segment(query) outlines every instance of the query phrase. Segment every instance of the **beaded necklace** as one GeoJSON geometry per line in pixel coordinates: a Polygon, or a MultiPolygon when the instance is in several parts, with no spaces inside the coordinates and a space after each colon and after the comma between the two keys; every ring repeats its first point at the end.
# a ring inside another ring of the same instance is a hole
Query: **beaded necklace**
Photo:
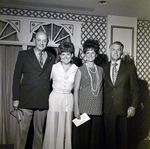
{"type": "Polygon", "coordinates": [[[87,69],[90,79],[91,85],[91,89],[92,93],[96,98],[98,96],[100,89],[100,79],[96,65],[94,64],[95,71],[93,71],[89,68],[87,64],[86,65],[87,69]],[[91,73],[95,73],[96,75],[96,85],[95,90],[93,86],[94,82],[93,84],[93,79],[91,75],[91,73]]]}

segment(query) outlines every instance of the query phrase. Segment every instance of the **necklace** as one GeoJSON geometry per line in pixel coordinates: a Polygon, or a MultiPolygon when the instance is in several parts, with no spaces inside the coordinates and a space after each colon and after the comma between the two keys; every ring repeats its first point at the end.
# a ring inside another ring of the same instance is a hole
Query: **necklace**
{"type": "Polygon", "coordinates": [[[95,71],[93,71],[88,66],[86,63],[87,70],[90,78],[90,82],[91,82],[91,91],[92,91],[92,93],[95,97],[97,97],[99,93],[100,90],[100,78],[99,77],[98,71],[96,65],[94,64],[95,71]],[[95,73],[96,74],[96,85],[95,88],[93,87],[94,82],[93,82],[93,78],[92,78],[91,73],[95,73]],[[92,72],[90,73],[90,72],[92,72]]]}

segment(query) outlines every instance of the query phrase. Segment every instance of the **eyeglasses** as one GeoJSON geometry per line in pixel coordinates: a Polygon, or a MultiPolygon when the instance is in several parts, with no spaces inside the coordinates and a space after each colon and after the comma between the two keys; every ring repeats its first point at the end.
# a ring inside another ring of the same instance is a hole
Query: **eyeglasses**
{"type": "Polygon", "coordinates": [[[121,52],[122,51],[121,47],[120,49],[116,49],[112,48],[111,51],[115,52],[113,51],[121,52]]]}
{"type": "Polygon", "coordinates": [[[18,123],[20,123],[21,120],[21,115],[20,115],[20,112],[22,113],[22,115],[24,115],[23,111],[19,108],[17,110],[16,109],[14,109],[10,112],[10,115],[11,115],[16,118],[18,123]],[[19,112],[19,111],[21,111],[19,112]]]}

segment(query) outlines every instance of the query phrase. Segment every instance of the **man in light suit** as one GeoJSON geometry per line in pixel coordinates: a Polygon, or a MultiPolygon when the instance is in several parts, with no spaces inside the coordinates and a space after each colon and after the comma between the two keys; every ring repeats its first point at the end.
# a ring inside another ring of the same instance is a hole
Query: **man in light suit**
{"type": "Polygon", "coordinates": [[[104,116],[105,120],[106,136],[107,148],[110,149],[129,149],[128,144],[129,123],[128,121],[135,115],[135,111],[138,104],[139,94],[138,79],[136,71],[136,69],[133,63],[126,62],[122,60],[121,59],[121,55],[123,54],[123,50],[124,46],[121,42],[117,41],[116,41],[109,46],[110,52],[110,57],[111,61],[105,64],[103,67],[105,74],[105,79],[104,77],[105,82],[104,89],[104,116]]]}
{"type": "Polygon", "coordinates": [[[14,72],[13,83],[13,106],[16,110],[19,109],[18,111],[21,117],[21,121],[19,124],[19,130],[20,136],[19,137],[20,141],[18,149],[25,149],[26,142],[29,128],[32,117],[33,117],[34,136],[33,141],[32,149],[41,149],[42,147],[43,135],[43,129],[46,117],[48,106],[48,101],[50,90],[50,75],[52,66],[54,62],[55,58],[52,54],[45,51],[43,50],[46,48],[48,41],[47,34],[42,31],[38,31],[34,39],[35,46],[33,49],[22,51],[19,52],[14,72]]]}

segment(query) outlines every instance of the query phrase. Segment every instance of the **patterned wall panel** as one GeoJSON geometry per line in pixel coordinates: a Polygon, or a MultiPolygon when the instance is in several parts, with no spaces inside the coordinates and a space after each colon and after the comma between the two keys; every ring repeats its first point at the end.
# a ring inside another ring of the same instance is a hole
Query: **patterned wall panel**
{"type": "Polygon", "coordinates": [[[136,127],[137,131],[136,132],[136,136],[138,136],[138,139],[142,140],[143,139],[150,140],[150,21],[144,21],[138,20],[137,29],[137,57],[136,62],[137,72],[139,77],[140,91],[140,101],[139,106],[137,110],[136,118],[136,127]]]}
{"type": "Polygon", "coordinates": [[[138,21],[137,39],[137,66],[139,77],[144,80],[147,81],[149,88],[150,91],[150,21],[138,21]]]}
{"type": "MultiPolygon", "coordinates": [[[[97,16],[82,15],[76,14],[65,13],[53,12],[32,10],[22,9],[6,8],[0,7],[0,14],[3,15],[7,15],[29,17],[43,18],[61,20],[78,21],[82,21],[81,38],[81,44],[83,44],[86,39],[91,38],[98,40],[100,44],[100,48],[99,55],[97,58],[96,63],[99,65],[107,61],[106,52],[106,33],[107,17],[97,16]]],[[[83,59],[82,54],[82,49],[81,52],[81,56],[83,59]]]]}

